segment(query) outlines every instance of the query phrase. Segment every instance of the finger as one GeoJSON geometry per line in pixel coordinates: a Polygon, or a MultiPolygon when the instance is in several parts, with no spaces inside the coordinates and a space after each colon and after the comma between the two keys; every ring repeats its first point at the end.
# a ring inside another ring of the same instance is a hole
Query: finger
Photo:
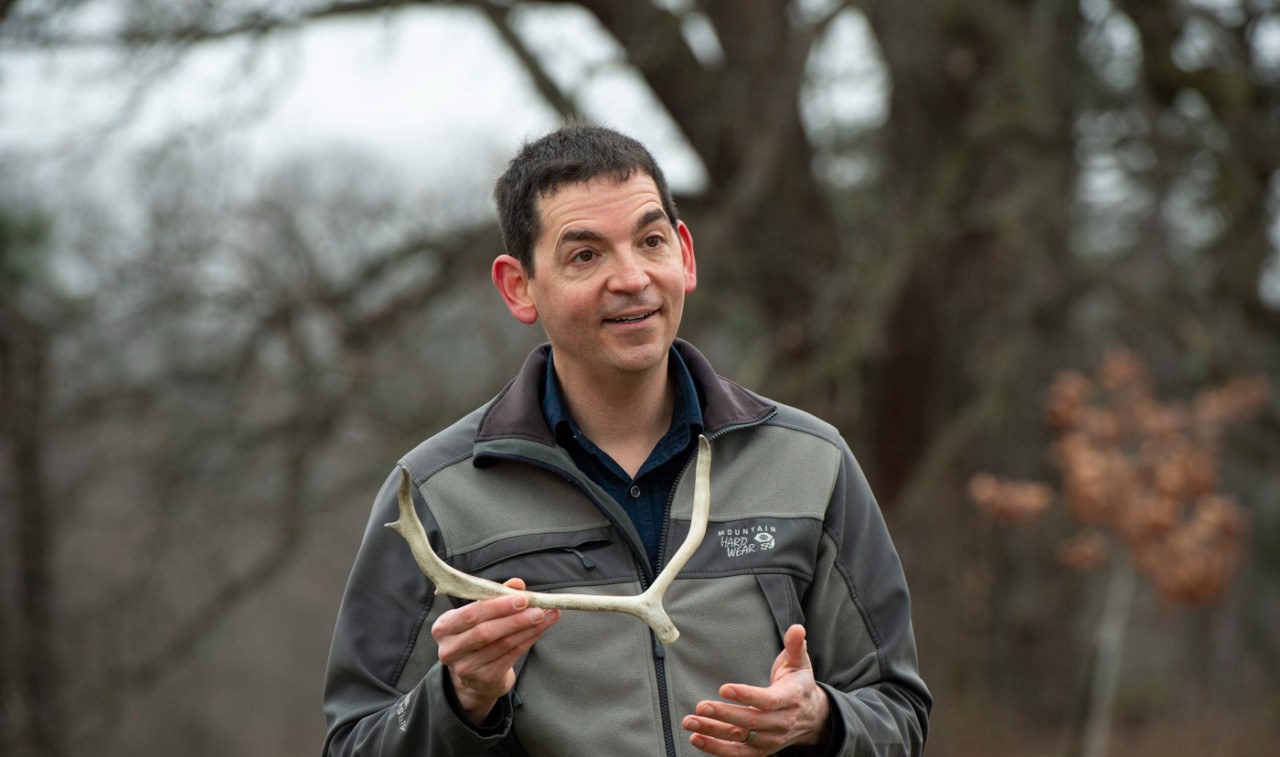
{"type": "Polygon", "coordinates": [[[759,708],[705,699],[696,706],[695,713],[687,718],[700,725],[700,731],[731,740],[742,740],[746,735],[747,731],[753,729],[759,731],[770,730],[771,722],[768,712],[759,708]]]}
{"type": "MultiPolygon", "coordinates": [[[[439,658],[445,664],[460,670],[464,667],[469,670],[477,670],[488,666],[505,664],[508,668],[512,662],[530,648],[559,619],[559,612],[554,610],[544,612],[543,622],[497,636],[487,643],[467,644],[471,640],[484,638],[484,629],[477,629],[468,637],[459,636],[450,638],[448,645],[442,645],[439,651],[439,658]]],[[[486,625],[492,625],[499,621],[493,621],[486,625]]]]}
{"type": "Polygon", "coordinates": [[[703,734],[693,733],[689,739],[691,745],[705,753],[722,757],[755,757],[762,755],[774,754],[780,746],[772,741],[765,741],[764,737],[758,734],[752,744],[747,744],[743,739],[739,739],[727,741],[713,738],[703,734]]]}
{"type": "Polygon", "coordinates": [[[508,667],[535,644],[559,618],[558,611],[549,610],[545,623],[510,634],[483,647],[458,652],[442,653],[439,659],[447,665],[457,666],[461,663],[469,669],[482,669],[489,666],[501,666],[508,667]]]}
{"type": "Polygon", "coordinates": [[[475,652],[495,644],[505,648],[510,645],[509,637],[529,630],[547,626],[559,619],[559,612],[527,607],[520,612],[491,619],[469,626],[466,617],[449,617],[447,612],[432,626],[432,635],[436,639],[441,655],[475,652]]]}
{"type": "Polygon", "coordinates": [[[791,705],[789,688],[782,686],[773,686],[766,688],[757,687],[740,684],[725,684],[719,691],[721,697],[744,706],[740,708],[728,709],[733,706],[718,702],[716,708],[717,717],[722,714],[734,718],[734,709],[748,711],[752,710],[775,711],[791,705]]]}
{"type": "MultiPolygon", "coordinates": [[[[442,636],[460,634],[486,621],[504,617],[520,612],[528,608],[528,599],[520,595],[499,597],[473,602],[445,613],[432,625],[432,635],[440,642],[442,636]]],[[[512,578],[503,584],[517,590],[524,590],[525,584],[520,578],[512,578]]]]}
{"type": "Polygon", "coordinates": [[[759,729],[735,724],[718,719],[693,715],[689,715],[684,718],[681,723],[682,728],[693,733],[728,743],[743,743],[751,730],[757,730],[757,744],[759,737],[759,729]]]}
{"type": "MultiPolygon", "coordinates": [[[[457,630],[459,623],[464,623],[475,617],[485,617],[490,613],[482,607],[474,617],[461,608],[443,624],[437,621],[432,630],[440,644],[440,655],[442,659],[464,655],[474,656],[476,665],[484,664],[508,655],[515,649],[517,656],[527,650],[538,637],[560,618],[558,610],[542,611],[526,607],[520,614],[503,616],[481,621],[479,625],[457,630]]],[[[526,587],[521,578],[511,578],[503,584],[519,591],[526,587]]],[[[502,612],[502,608],[488,608],[495,612],[502,612]]],[[[516,600],[520,598],[496,598],[500,601],[505,599],[516,600]]],[[[513,600],[512,608],[521,603],[513,600]]]]}

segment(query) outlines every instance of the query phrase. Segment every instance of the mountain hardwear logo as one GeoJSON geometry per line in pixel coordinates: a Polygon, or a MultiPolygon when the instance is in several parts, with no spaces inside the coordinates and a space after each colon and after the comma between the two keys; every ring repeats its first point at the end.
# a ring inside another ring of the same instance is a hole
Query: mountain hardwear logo
{"type": "Polygon", "coordinates": [[[739,557],[773,549],[776,545],[775,537],[776,527],[759,525],[740,528],[732,528],[720,529],[717,533],[720,545],[724,548],[727,557],[739,557]]]}

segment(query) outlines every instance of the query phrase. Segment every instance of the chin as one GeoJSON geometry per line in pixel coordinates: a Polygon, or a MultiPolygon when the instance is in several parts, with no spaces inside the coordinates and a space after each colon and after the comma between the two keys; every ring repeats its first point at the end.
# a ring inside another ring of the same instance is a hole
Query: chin
{"type": "Polygon", "coordinates": [[[613,354],[610,361],[617,370],[629,373],[643,373],[662,365],[668,354],[670,344],[649,344],[620,350],[613,354]]]}

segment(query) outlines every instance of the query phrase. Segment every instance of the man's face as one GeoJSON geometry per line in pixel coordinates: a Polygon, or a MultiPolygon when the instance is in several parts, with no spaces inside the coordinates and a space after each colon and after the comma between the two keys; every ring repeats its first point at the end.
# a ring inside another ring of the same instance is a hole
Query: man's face
{"type": "Polygon", "coordinates": [[[685,295],[695,290],[696,274],[691,236],[682,222],[674,228],[665,214],[654,181],[639,171],[623,183],[607,177],[565,186],[539,200],[541,233],[534,246],[534,276],[525,280],[527,296],[554,349],[557,370],[563,381],[607,381],[628,374],[665,369],[667,352],[681,322],[685,295]]]}

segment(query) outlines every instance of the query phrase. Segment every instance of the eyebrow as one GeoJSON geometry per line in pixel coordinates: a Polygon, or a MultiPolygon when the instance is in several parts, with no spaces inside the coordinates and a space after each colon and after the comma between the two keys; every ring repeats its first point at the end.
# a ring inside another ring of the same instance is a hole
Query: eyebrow
{"type": "Polygon", "coordinates": [[[655,208],[644,214],[637,222],[635,226],[635,231],[637,233],[646,227],[656,222],[667,218],[665,211],[659,208],[655,208]]]}
{"type": "MultiPolygon", "coordinates": [[[[572,227],[562,233],[557,244],[557,248],[569,243],[575,243],[587,241],[597,242],[605,240],[604,235],[592,229],[572,227]]],[[[639,218],[635,225],[633,233],[637,233],[654,223],[667,218],[666,212],[658,207],[647,212],[639,218]]]]}
{"type": "Polygon", "coordinates": [[[557,246],[562,246],[567,243],[573,243],[585,241],[603,241],[605,236],[593,230],[580,228],[568,228],[561,236],[557,246]]]}

